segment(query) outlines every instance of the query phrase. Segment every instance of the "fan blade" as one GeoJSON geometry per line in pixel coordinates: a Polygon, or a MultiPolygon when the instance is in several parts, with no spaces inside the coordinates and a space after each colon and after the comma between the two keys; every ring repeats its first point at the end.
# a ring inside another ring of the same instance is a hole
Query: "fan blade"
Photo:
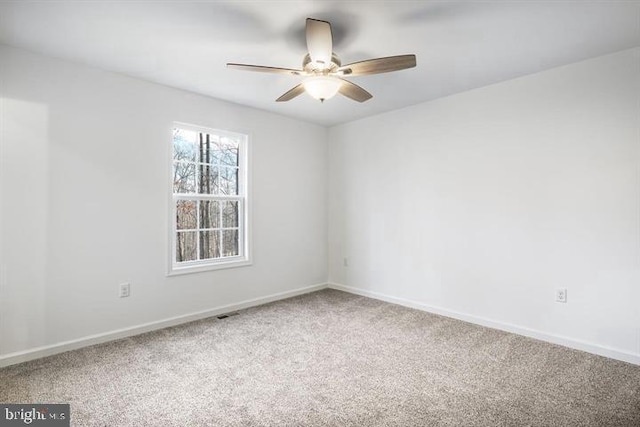
{"type": "Polygon", "coordinates": [[[332,33],[331,26],[329,22],[307,18],[306,23],[306,38],[308,51],[312,61],[321,64],[325,64],[327,69],[331,63],[333,49],[332,42],[332,33]]]}
{"type": "Polygon", "coordinates": [[[343,95],[349,98],[359,102],[363,102],[368,100],[372,98],[371,94],[361,87],[349,81],[344,79],[340,79],[342,82],[339,92],[343,95]]]}
{"type": "Polygon", "coordinates": [[[276,102],[285,102],[290,100],[298,96],[304,92],[305,90],[302,84],[300,84],[288,91],[277,99],[276,102]]]}
{"type": "Polygon", "coordinates": [[[252,65],[247,64],[227,63],[227,67],[230,68],[248,71],[263,72],[267,73],[284,74],[299,75],[303,74],[303,70],[299,70],[284,68],[272,67],[252,65]]]}
{"type": "Polygon", "coordinates": [[[343,66],[337,69],[336,72],[346,76],[357,76],[383,73],[416,67],[416,56],[412,54],[409,55],[403,55],[388,57],[373,59],[357,62],[343,66]]]}

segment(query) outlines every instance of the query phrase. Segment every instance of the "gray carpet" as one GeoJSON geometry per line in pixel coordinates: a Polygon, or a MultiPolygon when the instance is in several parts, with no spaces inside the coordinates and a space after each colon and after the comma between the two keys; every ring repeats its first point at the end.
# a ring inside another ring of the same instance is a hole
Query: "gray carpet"
{"type": "Polygon", "coordinates": [[[23,402],[71,403],[73,426],[640,426],[640,367],[455,320],[333,290],[326,290],[242,311],[224,320],[213,318],[21,364],[0,370],[0,402],[23,402]]]}

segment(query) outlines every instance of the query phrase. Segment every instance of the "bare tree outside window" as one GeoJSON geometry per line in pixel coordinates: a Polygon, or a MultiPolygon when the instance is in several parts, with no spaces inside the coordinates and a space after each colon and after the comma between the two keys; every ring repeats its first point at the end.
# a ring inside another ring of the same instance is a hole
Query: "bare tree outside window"
{"type": "Polygon", "coordinates": [[[173,128],[173,190],[175,205],[175,263],[185,263],[241,256],[241,215],[244,205],[244,197],[239,193],[242,187],[240,166],[241,146],[237,138],[179,128],[173,128]]]}

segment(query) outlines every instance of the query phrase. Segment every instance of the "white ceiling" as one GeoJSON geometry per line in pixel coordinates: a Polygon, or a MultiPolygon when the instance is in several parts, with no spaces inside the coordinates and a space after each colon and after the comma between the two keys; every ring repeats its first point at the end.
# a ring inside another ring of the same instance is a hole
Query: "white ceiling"
{"type": "Polygon", "coordinates": [[[0,42],[175,87],[325,125],[334,125],[558,66],[640,45],[640,1],[466,1],[407,1],[50,1],[0,2],[0,42]],[[350,78],[373,94],[373,100],[360,104],[340,96],[321,104],[305,94],[287,103],[275,103],[275,99],[298,83],[299,77],[227,70],[225,62],[237,62],[299,69],[305,52],[304,27],[307,16],[327,20],[333,24],[334,49],[344,64],[369,58],[411,53],[417,54],[418,67],[394,73],[350,78]]]}

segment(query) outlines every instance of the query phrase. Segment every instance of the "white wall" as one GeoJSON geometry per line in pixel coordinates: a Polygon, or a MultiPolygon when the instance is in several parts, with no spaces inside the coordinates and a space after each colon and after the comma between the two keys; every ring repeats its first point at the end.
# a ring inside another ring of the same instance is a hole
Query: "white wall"
{"type": "Polygon", "coordinates": [[[0,160],[1,170],[0,355],[75,339],[326,282],[327,266],[326,171],[326,128],[114,74],[5,47],[0,47],[0,160]],[[173,121],[251,133],[253,266],[166,278],[170,131],[173,121]],[[121,299],[116,296],[119,282],[130,281],[132,297],[121,299]]]}
{"type": "Polygon", "coordinates": [[[640,362],[640,49],[634,49],[547,71],[332,128],[329,133],[329,280],[352,290],[530,334],[580,347],[640,362]],[[568,304],[555,303],[555,288],[568,287],[568,304]]]}

